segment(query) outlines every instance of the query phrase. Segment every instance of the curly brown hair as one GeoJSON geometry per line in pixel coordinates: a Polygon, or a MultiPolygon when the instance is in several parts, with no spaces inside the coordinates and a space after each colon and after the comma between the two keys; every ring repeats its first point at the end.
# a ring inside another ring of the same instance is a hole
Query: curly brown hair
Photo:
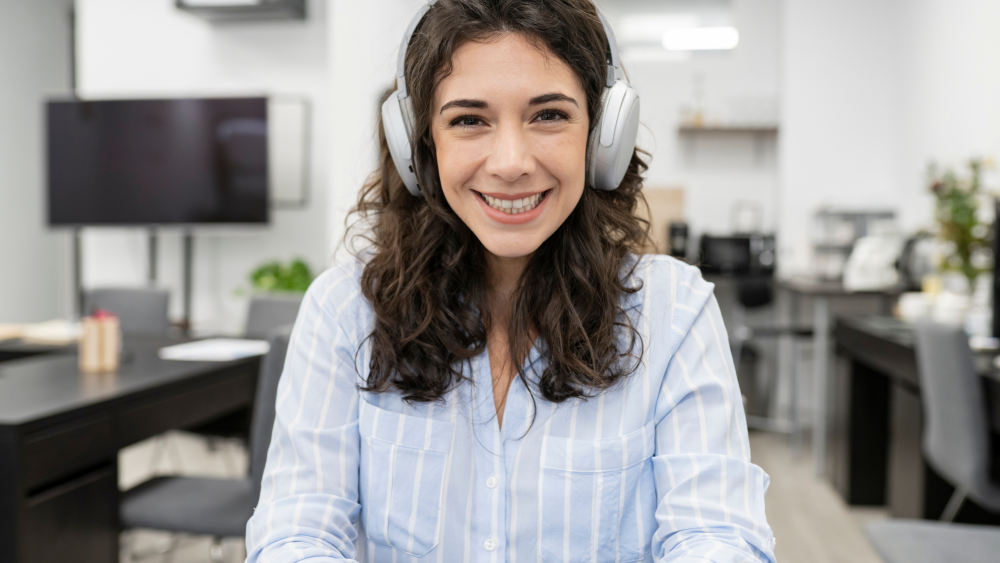
{"type": "MultiPolygon", "coordinates": [[[[374,309],[369,376],[363,390],[378,392],[396,391],[409,402],[435,402],[465,378],[461,365],[485,351],[488,327],[489,283],[484,246],[449,206],[442,192],[430,128],[434,89],[451,70],[452,53],[466,41],[489,42],[507,34],[518,34],[565,62],[580,78],[586,94],[592,133],[599,119],[607,66],[608,41],[592,0],[438,0],[419,23],[406,54],[405,71],[414,110],[413,163],[424,198],[414,197],[406,189],[392,161],[380,119],[378,125],[380,165],[362,188],[347,237],[366,224],[360,235],[370,246],[361,278],[361,290],[374,309]]],[[[519,359],[526,358],[533,344],[532,329],[536,330],[546,366],[536,388],[549,401],[560,402],[573,397],[590,397],[622,380],[635,369],[643,344],[625,313],[622,297],[640,289],[628,281],[635,267],[635,256],[648,245],[648,223],[636,213],[645,202],[641,190],[645,163],[635,151],[621,185],[614,191],[587,189],[565,222],[532,254],[511,299],[508,333],[509,353],[526,388],[531,389],[519,359]]]]}

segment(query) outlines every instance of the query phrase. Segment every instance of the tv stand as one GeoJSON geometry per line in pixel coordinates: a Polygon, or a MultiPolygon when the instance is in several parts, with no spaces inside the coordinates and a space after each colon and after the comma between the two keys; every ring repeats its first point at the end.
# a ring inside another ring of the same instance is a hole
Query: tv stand
{"type": "Polygon", "coordinates": [[[194,245],[194,236],[191,230],[185,230],[183,236],[183,262],[182,266],[183,278],[183,318],[181,326],[184,332],[185,336],[189,336],[191,331],[192,309],[193,265],[194,245]]]}
{"type": "MultiPolygon", "coordinates": [[[[192,314],[193,268],[194,246],[194,233],[189,229],[185,229],[182,238],[182,276],[183,298],[183,317],[180,324],[185,336],[190,335],[192,314]]],[[[72,232],[72,264],[73,278],[74,312],[76,320],[82,319],[87,313],[85,309],[85,292],[83,288],[82,273],[83,254],[82,247],[82,227],[75,227],[72,232]]],[[[154,227],[150,227],[148,238],[148,282],[151,287],[155,285],[157,277],[158,234],[154,227]]]]}

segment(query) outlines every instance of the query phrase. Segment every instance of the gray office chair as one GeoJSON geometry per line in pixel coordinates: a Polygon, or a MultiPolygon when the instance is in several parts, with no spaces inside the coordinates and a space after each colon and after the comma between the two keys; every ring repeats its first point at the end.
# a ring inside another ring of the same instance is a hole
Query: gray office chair
{"type": "Polygon", "coordinates": [[[143,288],[104,288],[87,291],[85,295],[85,311],[88,315],[98,308],[113,312],[119,319],[122,332],[136,334],[167,334],[169,327],[168,309],[169,305],[169,292],[163,289],[143,288]]]}
{"type": "Polygon", "coordinates": [[[970,498],[987,509],[1000,511],[1000,488],[989,480],[989,429],[981,381],[975,370],[967,336],[961,328],[925,322],[916,326],[916,351],[924,413],[923,452],[929,464],[957,488],[940,517],[945,523],[914,520],[875,521],[866,525],[866,532],[873,545],[887,563],[994,563],[1000,556],[1000,527],[951,524],[965,499],[970,498]]]}
{"type": "Polygon", "coordinates": [[[253,410],[250,451],[250,465],[248,478],[231,479],[177,476],[154,478],[122,493],[120,508],[120,521],[123,529],[142,528],[189,534],[214,536],[211,556],[217,560],[221,555],[220,540],[226,537],[244,537],[247,522],[259,497],[261,483],[275,415],[276,394],[293,325],[284,325],[269,333],[270,350],[262,361],[253,410]]]}
{"type": "MultiPolygon", "coordinates": [[[[144,288],[101,288],[87,291],[84,296],[84,312],[89,315],[98,309],[106,310],[116,315],[119,319],[121,330],[125,335],[167,335],[170,326],[168,314],[170,292],[164,289],[144,288]]],[[[159,465],[160,458],[171,450],[167,436],[161,436],[156,439],[156,444],[150,467],[154,472],[159,465]]]]}
{"type": "MultiPolygon", "coordinates": [[[[251,298],[245,329],[245,337],[249,339],[266,339],[269,332],[276,327],[294,323],[303,298],[302,294],[270,294],[251,298]]],[[[246,419],[232,415],[189,430],[192,433],[206,440],[206,444],[210,451],[215,451],[224,443],[236,444],[241,448],[247,441],[246,419]]],[[[230,448],[224,452],[223,461],[227,468],[235,468],[236,464],[230,448]]]]}
{"type": "Polygon", "coordinates": [[[995,563],[1000,557],[1000,527],[957,524],[910,520],[884,520],[869,522],[864,529],[879,555],[888,563],[995,563]]]}
{"type": "Polygon", "coordinates": [[[967,335],[959,328],[926,322],[916,326],[917,344],[916,348],[924,414],[923,451],[930,465],[956,488],[941,517],[945,521],[953,520],[965,499],[969,498],[986,509],[1000,512],[1000,487],[991,481],[989,475],[990,453],[988,415],[980,376],[975,371],[967,335]]]}
{"type": "Polygon", "coordinates": [[[249,339],[265,339],[270,330],[276,327],[293,323],[296,319],[303,295],[299,294],[279,295],[273,294],[271,295],[253,297],[250,302],[245,331],[245,337],[249,339]]]}

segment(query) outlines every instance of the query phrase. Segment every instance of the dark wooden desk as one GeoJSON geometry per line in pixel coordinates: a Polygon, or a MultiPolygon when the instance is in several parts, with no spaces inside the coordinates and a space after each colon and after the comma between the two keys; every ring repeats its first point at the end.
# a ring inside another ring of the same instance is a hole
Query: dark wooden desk
{"type": "Polygon", "coordinates": [[[62,345],[39,344],[27,342],[17,339],[0,340],[0,362],[4,362],[18,359],[46,354],[59,353],[71,354],[76,352],[76,344],[62,345]]]}
{"type": "MultiPolygon", "coordinates": [[[[865,317],[838,317],[834,329],[837,357],[831,437],[829,444],[830,472],[834,485],[850,505],[887,505],[893,517],[920,518],[938,518],[953,489],[925,463],[922,453],[922,409],[912,327],[908,324],[890,317],[869,316],[865,317]]],[[[975,354],[975,367],[982,377],[990,414],[993,440],[994,478],[1000,478],[1000,439],[1000,371],[991,362],[997,352],[975,354]]],[[[959,516],[960,521],[984,523],[1000,523],[1000,518],[967,502],[959,516]]]]}
{"type": "Polygon", "coordinates": [[[170,340],[128,338],[125,347],[125,360],[117,374],[89,376],[78,373],[76,355],[48,355],[0,363],[0,561],[7,563],[118,563],[118,491],[117,450],[170,429],[193,427],[252,404],[260,358],[252,358],[222,363],[165,361],[158,358],[157,350],[170,340]]]}

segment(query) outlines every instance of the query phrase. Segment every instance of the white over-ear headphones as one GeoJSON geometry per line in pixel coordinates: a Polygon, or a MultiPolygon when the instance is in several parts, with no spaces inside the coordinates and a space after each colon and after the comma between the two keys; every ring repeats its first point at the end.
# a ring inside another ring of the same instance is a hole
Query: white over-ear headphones
{"type": "MultiPolygon", "coordinates": [[[[622,70],[615,37],[609,22],[598,7],[597,11],[609,43],[609,57],[606,82],[602,97],[602,108],[598,124],[592,128],[588,150],[589,162],[588,181],[595,189],[614,190],[621,183],[634,152],[638,128],[640,103],[638,94],[628,83],[622,70]]],[[[405,70],[406,52],[415,29],[435,1],[424,5],[409,24],[400,45],[397,63],[397,90],[390,95],[381,108],[382,122],[391,156],[398,172],[408,190],[415,196],[421,195],[413,165],[413,152],[410,140],[414,127],[412,102],[406,85],[405,70]]]]}

